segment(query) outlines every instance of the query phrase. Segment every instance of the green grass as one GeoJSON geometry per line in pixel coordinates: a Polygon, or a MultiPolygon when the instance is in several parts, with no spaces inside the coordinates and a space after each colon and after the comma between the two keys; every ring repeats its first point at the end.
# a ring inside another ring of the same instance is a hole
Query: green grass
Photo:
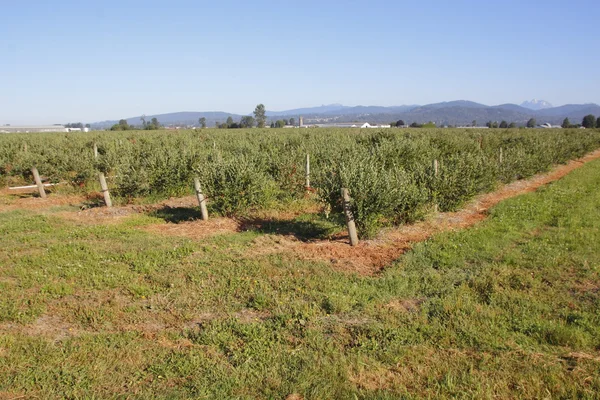
{"type": "MultiPolygon", "coordinates": [[[[289,231],[292,227],[284,224],[196,241],[155,236],[135,228],[151,219],[136,217],[117,226],[78,225],[55,216],[22,211],[0,213],[0,398],[27,395],[43,398],[281,398],[296,392],[307,398],[597,398],[600,386],[600,179],[600,161],[592,162],[536,192],[506,201],[494,208],[489,219],[468,230],[442,234],[419,245],[376,278],[334,272],[326,263],[302,261],[290,253],[265,254],[255,251],[262,235],[289,231]]],[[[298,222],[320,224],[303,216],[298,222]]],[[[300,224],[300,235],[307,235],[305,225],[300,224]]]]}

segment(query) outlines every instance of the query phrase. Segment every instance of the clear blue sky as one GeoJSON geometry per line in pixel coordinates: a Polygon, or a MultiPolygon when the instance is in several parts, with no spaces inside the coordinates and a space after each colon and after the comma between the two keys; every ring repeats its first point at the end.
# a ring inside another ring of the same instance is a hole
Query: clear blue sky
{"type": "Polygon", "coordinates": [[[474,100],[486,104],[517,103],[534,98],[547,100],[554,104],[600,102],[600,0],[544,1],[400,1],[396,0],[344,1],[151,1],[104,0],[100,1],[2,1],[0,31],[0,123],[63,123],[71,121],[87,122],[179,111],[208,111],[251,112],[257,103],[264,103],[270,111],[333,103],[349,105],[387,105],[420,104],[460,99],[474,100]]]}

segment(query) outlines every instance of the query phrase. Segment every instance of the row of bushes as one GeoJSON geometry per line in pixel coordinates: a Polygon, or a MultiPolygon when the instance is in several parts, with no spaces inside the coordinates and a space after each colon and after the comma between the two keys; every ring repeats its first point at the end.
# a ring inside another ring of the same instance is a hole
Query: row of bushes
{"type": "Polygon", "coordinates": [[[361,236],[372,236],[381,226],[409,222],[420,218],[435,203],[443,211],[453,210],[473,195],[491,190],[499,183],[527,177],[546,170],[551,166],[580,156],[600,146],[600,132],[589,130],[464,130],[435,129],[412,132],[386,130],[372,131],[343,129],[279,130],[255,130],[230,131],[128,132],[7,135],[0,136],[0,173],[5,180],[8,176],[29,179],[31,166],[36,165],[42,174],[55,181],[68,181],[80,186],[95,185],[97,170],[107,173],[113,195],[125,198],[153,195],[176,196],[189,193],[194,176],[200,178],[214,212],[229,215],[238,215],[304,196],[304,160],[307,153],[311,155],[311,180],[320,200],[338,212],[341,207],[339,189],[344,186],[350,190],[355,217],[361,236]],[[432,163],[435,158],[439,163],[439,173],[434,176],[432,163]],[[98,144],[99,159],[93,158],[92,145],[98,144]],[[504,155],[500,163],[500,148],[504,155]]]}

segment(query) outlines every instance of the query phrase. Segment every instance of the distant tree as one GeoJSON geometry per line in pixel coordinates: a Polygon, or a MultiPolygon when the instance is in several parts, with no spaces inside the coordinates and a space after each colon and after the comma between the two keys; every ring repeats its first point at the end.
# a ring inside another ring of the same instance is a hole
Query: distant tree
{"type": "Polygon", "coordinates": [[[266,109],[264,105],[262,104],[258,104],[255,109],[254,112],[255,119],[259,128],[263,128],[265,127],[266,119],[266,109]]]}
{"type": "MultiPolygon", "coordinates": [[[[255,121],[255,120],[253,117],[249,116],[246,116],[242,117],[239,125],[243,128],[250,128],[254,127],[255,121]]],[[[263,122],[263,128],[264,126],[264,120],[263,122]]]]}
{"type": "Polygon", "coordinates": [[[289,125],[289,120],[285,119],[283,119],[283,121],[285,125],[289,125]]]}
{"type": "Polygon", "coordinates": [[[516,128],[516,123],[512,122],[508,125],[509,130],[510,129],[512,129],[516,128]]]}
{"type": "Polygon", "coordinates": [[[275,128],[276,127],[275,122],[271,121],[270,127],[273,128],[275,128]]]}
{"type": "Polygon", "coordinates": [[[596,120],[595,116],[590,114],[591,115],[587,115],[584,117],[581,125],[587,129],[595,128],[596,120]]]}
{"type": "Polygon", "coordinates": [[[600,117],[598,117],[596,121],[596,128],[600,129],[600,117]]]}
{"type": "Polygon", "coordinates": [[[147,122],[146,121],[146,116],[144,113],[140,118],[140,119],[142,123],[142,128],[145,129],[146,129],[147,122]]]}
{"type": "Polygon", "coordinates": [[[203,129],[207,127],[207,122],[205,117],[200,117],[198,121],[201,128],[203,129]]]}
{"type": "Polygon", "coordinates": [[[111,127],[110,130],[115,131],[124,131],[133,129],[133,127],[131,127],[125,119],[121,119],[119,122],[111,127]]]}
{"type": "Polygon", "coordinates": [[[422,126],[417,123],[418,122],[413,122],[410,126],[412,128],[419,128],[422,126]]]}
{"type": "Polygon", "coordinates": [[[275,123],[275,127],[278,128],[284,128],[282,127],[286,126],[285,120],[277,120],[275,123]]]}
{"type": "Polygon", "coordinates": [[[474,120],[472,122],[472,127],[476,127],[477,126],[477,122],[478,121],[474,120]]]}
{"type": "Polygon", "coordinates": [[[91,126],[89,123],[84,126],[87,128],[91,128],[91,126]]]}
{"type": "Polygon", "coordinates": [[[404,121],[400,119],[401,120],[398,120],[395,124],[396,127],[401,127],[405,126],[405,122],[404,121]]]}
{"type": "Polygon", "coordinates": [[[486,124],[486,127],[491,128],[493,127],[493,123],[492,121],[488,121],[486,124]]]}
{"type": "Polygon", "coordinates": [[[233,120],[234,119],[230,116],[229,116],[226,121],[226,125],[229,127],[230,126],[234,123],[233,120]]]}
{"type": "Polygon", "coordinates": [[[571,127],[571,124],[569,119],[568,117],[564,119],[561,126],[566,129],[567,128],[571,127]]]}
{"type": "Polygon", "coordinates": [[[503,122],[502,120],[499,126],[499,128],[504,129],[508,128],[508,124],[507,121],[503,120],[503,122]]]}
{"type": "Polygon", "coordinates": [[[536,119],[534,118],[530,118],[532,119],[529,119],[526,126],[528,127],[526,128],[535,128],[537,126],[536,119]]]}
{"type": "Polygon", "coordinates": [[[159,122],[156,117],[155,117],[151,119],[151,123],[149,124],[147,124],[151,126],[150,130],[156,130],[161,128],[161,126],[159,122]]]}
{"type": "Polygon", "coordinates": [[[289,121],[289,125],[295,126],[295,125],[296,122],[294,118],[290,118],[289,121]]]}

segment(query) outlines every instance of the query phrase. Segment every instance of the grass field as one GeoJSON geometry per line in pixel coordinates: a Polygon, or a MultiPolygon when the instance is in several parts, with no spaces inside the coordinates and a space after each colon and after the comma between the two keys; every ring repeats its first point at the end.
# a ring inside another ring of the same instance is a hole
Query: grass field
{"type": "Polygon", "coordinates": [[[328,263],[301,260],[290,252],[258,252],[263,234],[257,230],[194,240],[173,236],[158,236],[138,228],[160,221],[160,217],[136,214],[112,224],[95,224],[64,219],[61,213],[75,211],[66,206],[43,211],[15,210],[0,213],[0,399],[25,398],[287,398],[293,399],[362,398],[598,398],[600,388],[600,161],[594,161],[536,192],[501,202],[485,221],[467,230],[440,234],[414,248],[377,276],[363,276],[337,272],[328,263]]]}

